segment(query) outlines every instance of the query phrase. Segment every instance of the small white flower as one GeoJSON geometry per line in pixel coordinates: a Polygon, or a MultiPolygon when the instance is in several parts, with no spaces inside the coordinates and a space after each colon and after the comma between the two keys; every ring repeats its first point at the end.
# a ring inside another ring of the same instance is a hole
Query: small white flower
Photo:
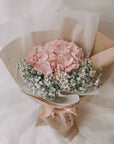
{"type": "Polygon", "coordinates": [[[83,91],[85,89],[83,87],[79,87],[79,90],[83,91]]]}
{"type": "Polygon", "coordinates": [[[62,78],[63,77],[59,74],[57,75],[56,76],[56,80],[61,80],[62,78]]]}
{"type": "Polygon", "coordinates": [[[51,96],[55,96],[55,92],[56,90],[57,89],[53,88],[49,91],[49,95],[51,96]]]}
{"type": "Polygon", "coordinates": [[[80,81],[81,78],[79,77],[77,77],[77,81],[80,81]]]}
{"type": "Polygon", "coordinates": [[[55,79],[56,78],[55,75],[52,75],[48,78],[51,79],[55,79]]]}
{"type": "Polygon", "coordinates": [[[64,81],[65,82],[61,83],[62,87],[66,87],[68,84],[68,83],[64,81]]]}
{"type": "Polygon", "coordinates": [[[52,91],[54,91],[55,93],[56,90],[57,89],[52,87],[51,90],[52,91]]]}
{"type": "Polygon", "coordinates": [[[73,71],[73,75],[76,75],[76,71],[73,71]]]}
{"type": "Polygon", "coordinates": [[[37,86],[35,87],[39,89],[40,87],[41,86],[37,83],[34,83],[35,86],[37,86]]]}
{"type": "Polygon", "coordinates": [[[61,75],[62,78],[65,79],[69,77],[69,76],[66,72],[62,72],[61,75]]]}
{"type": "Polygon", "coordinates": [[[56,80],[57,84],[60,84],[60,80],[56,80]]]}
{"type": "Polygon", "coordinates": [[[76,79],[76,76],[74,75],[71,76],[72,79],[76,79]]]}
{"type": "Polygon", "coordinates": [[[93,77],[95,76],[96,71],[90,71],[90,76],[93,77]]]}
{"type": "Polygon", "coordinates": [[[70,81],[72,86],[75,86],[76,84],[76,83],[73,79],[70,81]]]}
{"type": "Polygon", "coordinates": [[[76,93],[77,93],[77,89],[75,88],[72,90],[76,93]]]}
{"type": "Polygon", "coordinates": [[[35,77],[34,81],[35,79],[35,82],[37,82],[42,78],[40,77],[35,77]]]}
{"type": "Polygon", "coordinates": [[[40,89],[44,92],[45,90],[45,88],[40,89]]]}
{"type": "Polygon", "coordinates": [[[36,70],[38,75],[41,75],[41,72],[39,70],[38,72],[36,68],[36,70]]]}
{"type": "Polygon", "coordinates": [[[50,85],[50,81],[45,81],[45,83],[48,87],[50,85]]]}
{"type": "Polygon", "coordinates": [[[95,85],[98,86],[100,82],[100,79],[98,79],[95,81],[95,85]]]}
{"type": "Polygon", "coordinates": [[[26,74],[27,75],[30,73],[27,71],[26,74]]]}
{"type": "Polygon", "coordinates": [[[69,92],[70,91],[70,87],[69,86],[65,86],[63,89],[64,91],[69,92]]]}
{"type": "Polygon", "coordinates": [[[30,79],[32,82],[34,80],[32,76],[30,79]]]}
{"type": "Polygon", "coordinates": [[[86,80],[87,76],[84,72],[83,77],[84,78],[85,78],[86,80]]]}
{"type": "Polygon", "coordinates": [[[41,85],[43,85],[43,82],[41,81],[38,83],[41,85]]]}
{"type": "Polygon", "coordinates": [[[61,84],[66,83],[68,83],[64,80],[66,79],[61,79],[60,82],[61,84]]]}

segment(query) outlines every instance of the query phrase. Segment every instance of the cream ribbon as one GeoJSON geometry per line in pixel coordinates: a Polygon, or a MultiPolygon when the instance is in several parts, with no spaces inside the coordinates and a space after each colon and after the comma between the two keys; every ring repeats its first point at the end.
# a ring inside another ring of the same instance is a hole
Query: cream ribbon
{"type": "Polygon", "coordinates": [[[41,114],[40,112],[40,118],[41,116],[44,120],[45,119],[49,117],[51,117],[53,120],[57,115],[57,114],[59,115],[63,124],[65,128],[65,129],[69,129],[73,126],[74,122],[74,117],[72,116],[77,116],[76,105],[77,104],[75,104],[61,108],[57,108],[57,105],[56,104],[50,105],[50,102],[47,101],[41,97],[38,97],[25,93],[30,96],[35,100],[35,99],[41,101],[39,102],[43,102],[42,104],[42,108],[43,107],[41,114]],[[46,105],[43,104],[44,102],[46,105]]]}
{"type": "Polygon", "coordinates": [[[56,108],[44,105],[43,104],[43,109],[41,113],[40,112],[40,116],[43,118],[47,118],[50,117],[54,119],[57,115],[57,113],[60,117],[63,124],[65,128],[65,129],[69,129],[73,126],[74,120],[73,115],[76,116],[77,116],[76,107],[76,105],[69,106],[64,108],[56,108]]]}

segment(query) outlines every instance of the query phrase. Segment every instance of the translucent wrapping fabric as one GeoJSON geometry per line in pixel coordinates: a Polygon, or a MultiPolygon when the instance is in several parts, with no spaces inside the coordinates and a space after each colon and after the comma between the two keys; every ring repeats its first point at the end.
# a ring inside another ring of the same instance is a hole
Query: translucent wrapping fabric
{"type": "MultiPolygon", "coordinates": [[[[99,14],[95,13],[83,12],[76,11],[72,11],[68,12],[44,13],[34,15],[30,15],[26,17],[11,20],[8,22],[0,26],[0,42],[1,50],[0,55],[3,61],[14,79],[21,88],[24,86],[18,81],[17,76],[16,67],[21,57],[26,57],[29,52],[34,46],[39,45],[43,45],[47,42],[51,40],[58,39],[63,39],[69,41],[73,41],[78,45],[84,50],[86,56],[89,56],[91,52],[95,37],[99,21],[99,14]]],[[[66,111],[65,110],[65,114],[69,114],[71,116],[73,123],[72,127],[71,127],[67,129],[63,127],[62,126],[58,127],[61,123],[61,119],[59,114],[58,113],[54,119],[50,116],[50,117],[45,118],[45,120],[50,126],[54,128],[60,133],[64,136],[68,137],[73,138],[77,132],[77,128],[75,122],[75,116],[66,111]]],[[[78,102],[80,98],[76,95],[71,95],[73,96],[69,96],[68,95],[69,99],[65,100],[65,102],[60,101],[60,103],[55,105],[52,104],[54,103],[48,103],[44,100],[38,99],[35,98],[34,100],[39,103],[39,102],[44,105],[45,104],[52,105],[55,107],[63,108],[65,106],[71,105],[78,102]]]]}
{"type": "MultiPolygon", "coordinates": [[[[6,23],[0,26],[0,42],[1,50],[0,55],[3,61],[14,79],[19,85],[21,88],[22,86],[17,79],[16,68],[17,63],[19,62],[20,58],[25,57],[34,46],[39,45],[43,45],[48,41],[56,39],[63,39],[69,41],[73,41],[79,45],[84,51],[86,56],[89,56],[91,52],[95,37],[99,21],[99,14],[97,13],[93,13],[78,11],[68,11],[70,12],[65,12],[45,13],[41,13],[33,15],[29,15],[25,17],[22,17],[17,19],[13,19],[6,23]]],[[[74,102],[77,102],[77,96],[76,99],[73,99],[74,102]]]]}

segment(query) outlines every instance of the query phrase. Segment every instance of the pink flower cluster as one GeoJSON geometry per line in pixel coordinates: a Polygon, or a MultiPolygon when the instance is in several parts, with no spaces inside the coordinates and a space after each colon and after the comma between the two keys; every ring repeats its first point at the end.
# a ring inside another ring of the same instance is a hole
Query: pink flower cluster
{"type": "Polygon", "coordinates": [[[77,46],[74,42],[70,42],[62,40],[56,40],[48,42],[43,46],[40,46],[40,45],[36,47],[31,51],[27,57],[27,62],[32,66],[45,75],[49,75],[53,73],[53,72],[57,73],[61,73],[62,71],[69,72],[75,69],[77,69],[82,62],[83,60],[83,53],[82,49],[77,46]]]}

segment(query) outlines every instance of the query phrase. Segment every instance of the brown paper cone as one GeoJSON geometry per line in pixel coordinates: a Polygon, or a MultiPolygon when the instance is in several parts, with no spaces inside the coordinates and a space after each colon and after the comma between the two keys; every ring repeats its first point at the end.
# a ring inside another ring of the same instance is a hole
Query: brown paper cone
{"type": "Polygon", "coordinates": [[[114,40],[112,40],[108,37],[99,32],[97,32],[94,44],[92,51],[91,56],[103,51],[109,48],[114,47],[114,40]]]}

